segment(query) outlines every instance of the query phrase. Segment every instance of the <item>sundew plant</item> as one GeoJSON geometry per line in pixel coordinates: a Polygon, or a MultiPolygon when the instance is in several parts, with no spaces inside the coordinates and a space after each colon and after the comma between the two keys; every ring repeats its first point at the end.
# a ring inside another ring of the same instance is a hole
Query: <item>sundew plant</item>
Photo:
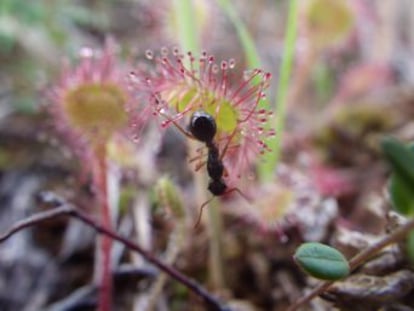
{"type": "Polygon", "coordinates": [[[31,4],[15,0],[0,4],[0,63],[3,71],[0,77],[0,310],[6,310],[266,310],[409,310],[414,304],[414,242],[413,94],[411,27],[414,22],[408,1],[319,0],[263,1],[200,0],[75,2],[39,0],[31,4]]]}
{"type": "MultiPolygon", "coordinates": [[[[148,93],[148,100],[155,114],[159,115],[162,127],[176,125],[185,128],[192,114],[197,111],[204,111],[214,119],[217,127],[215,138],[218,148],[227,152],[223,157],[231,179],[240,176],[258,156],[270,150],[264,140],[274,133],[265,126],[272,111],[260,108],[260,104],[266,97],[265,91],[269,86],[271,74],[259,69],[254,69],[250,72],[246,71],[244,75],[236,85],[231,85],[232,79],[232,70],[235,66],[235,60],[222,61],[218,64],[215,57],[204,52],[196,59],[190,51],[186,56],[175,49],[170,57],[165,49],[160,56],[155,56],[155,65],[151,73],[137,72],[132,74],[132,83],[138,92],[148,93]],[[188,62],[188,67],[184,64],[188,62]],[[256,78],[257,82],[253,83],[256,78]]],[[[154,57],[152,51],[147,51],[147,55],[152,61],[154,57]]]]}

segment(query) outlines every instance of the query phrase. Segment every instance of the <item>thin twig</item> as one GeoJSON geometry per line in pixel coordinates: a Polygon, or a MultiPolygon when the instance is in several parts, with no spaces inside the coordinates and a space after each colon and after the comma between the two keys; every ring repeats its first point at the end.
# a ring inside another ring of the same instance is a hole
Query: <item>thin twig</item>
{"type": "Polygon", "coordinates": [[[97,288],[93,285],[87,285],[77,289],[63,299],[54,303],[47,308],[46,311],[64,311],[80,309],[86,305],[91,305],[96,306],[96,301],[91,300],[91,296],[96,294],[97,288]]]}
{"type": "Polygon", "coordinates": [[[211,310],[225,310],[221,306],[217,299],[215,298],[199,284],[186,276],[171,266],[166,265],[158,259],[153,255],[140,247],[140,246],[110,230],[97,223],[92,219],[83,213],[78,211],[74,211],[72,215],[92,227],[97,231],[101,233],[111,237],[119,242],[123,244],[130,249],[136,251],[141,255],[149,262],[153,264],[176,280],[184,285],[203,299],[211,308],[211,310]]]}
{"type": "Polygon", "coordinates": [[[214,297],[204,288],[194,280],[186,276],[171,266],[166,265],[149,252],[145,250],[135,243],[98,223],[92,218],[88,216],[84,213],[78,210],[73,206],[67,203],[62,203],[62,205],[50,210],[44,212],[40,212],[29,217],[14,224],[7,232],[0,236],[0,243],[12,236],[15,233],[26,228],[54,218],[58,216],[65,215],[73,217],[79,220],[93,228],[98,232],[107,236],[121,243],[130,249],[138,253],[151,263],[174,279],[181,283],[197,295],[202,298],[204,302],[208,305],[208,310],[217,311],[230,311],[230,309],[222,306],[218,300],[214,297]]]}
{"type": "MultiPolygon", "coordinates": [[[[382,249],[387,246],[398,241],[407,235],[410,231],[414,229],[414,219],[410,219],[409,221],[385,237],[356,255],[349,261],[350,271],[353,271],[373,257],[382,249]]],[[[322,283],[310,292],[305,296],[298,300],[292,305],[286,311],[295,311],[301,306],[311,301],[312,299],[326,291],[334,282],[332,281],[328,281],[322,283]]]]}
{"type": "Polygon", "coordinates": [[[6,232],[0,236],[0,243],[4,241],[10,237],[15,233],[21,230],[26,228],[54,218],[61,215],[70,215],[73,211],[73,207],[67,205],[63,205],[50,210],[49,210],[35,214],[17,222],[6,232]]]}

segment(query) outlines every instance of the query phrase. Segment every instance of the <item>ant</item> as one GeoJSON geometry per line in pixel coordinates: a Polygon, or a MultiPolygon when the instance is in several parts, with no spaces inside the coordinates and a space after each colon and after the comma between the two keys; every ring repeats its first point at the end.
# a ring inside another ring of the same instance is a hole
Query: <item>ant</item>
{"type": "MultiPolygon", "coordinates": [[[[190,120],[189,130],[193,137],[199,141],[205,143],[207,150],[208,148],[207,165],[207,173],[211,179],[208,186],[208,190],[215,196],[219,196],[225,194],[227,189],[227,186],[223,179],[224,171],[224,165],[217,146],[214,141],[217,130],[215,119],[209,114],[204,111],[200,110],[193,113],[190,120]]],[[[223,151],[222,155],[224,155],[226,148],[223,151]]]]}
{"type": "MultiPolygon", "coordinates": [[[[226,152],[231,140],[235,133],[231,134],[229,140],[220,155],[219,149],[214,140],[217,132],[217,126],[214,117],[208,113],[202,110],[198,110],[193,113],[190,119],[190,122],[188,127],[189,133],[173,120],[166,120],[171,122],[185,135],[190,138],[195,139],[205,144],[208,151],[206,165],[208,174],[210,178],[208,189],[212,194],[214,196],[220,196],[231,192],[236,191],[248,201],[248,198],[237,188],[233,188],[229,189],[223,178],[225,173],[225,169],[222,158],[226,152]]],[[[197,227],[201,219],[203,208],[215,197],[213,197],[202,204],[197,222],[196,223],[195,227],[197,227]]]]}

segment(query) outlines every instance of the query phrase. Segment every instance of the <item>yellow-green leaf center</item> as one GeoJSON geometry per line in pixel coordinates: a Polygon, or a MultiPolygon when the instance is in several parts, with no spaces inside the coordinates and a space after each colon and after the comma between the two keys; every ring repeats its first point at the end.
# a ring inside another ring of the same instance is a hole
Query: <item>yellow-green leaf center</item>
{"type": "Polygon", "coordinates": [[[92,83],[90,84],[83,84],[75,88],[67,93],[64,99],[64,108],[70,123],[83,132],[88,135],[98,135],[100,139],[107,139],[112,133],[127,125],[127,113],[125,109],[126,96],[122,89],[115,85],[107,84],[92,83]]]}

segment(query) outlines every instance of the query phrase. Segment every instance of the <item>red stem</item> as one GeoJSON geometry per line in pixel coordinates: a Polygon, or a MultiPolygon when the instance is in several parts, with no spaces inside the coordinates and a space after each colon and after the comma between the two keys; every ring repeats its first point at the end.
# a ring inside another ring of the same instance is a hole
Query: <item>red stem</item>
{"type": "MultiPolygon", "coordinates": [[[[98,259],[94,263],[102,266],[98,267],[94,270],[98,272],[97,279],[100,285],[98,305],[98,311],[110,311],[112,308],[112,291],[113,287],[112,282],[111,260],[112,238],[102,235],[97,238],[98,248],[98,259]]],[[[96,148],[96,156],[97,164],[95,170],[95,179],[94,181],[97,189],[100,212],[101,222],[104,227],[112,229],[111,212],[108,200],[107,181],[106,145],[101,145],[96,148]]]]}

